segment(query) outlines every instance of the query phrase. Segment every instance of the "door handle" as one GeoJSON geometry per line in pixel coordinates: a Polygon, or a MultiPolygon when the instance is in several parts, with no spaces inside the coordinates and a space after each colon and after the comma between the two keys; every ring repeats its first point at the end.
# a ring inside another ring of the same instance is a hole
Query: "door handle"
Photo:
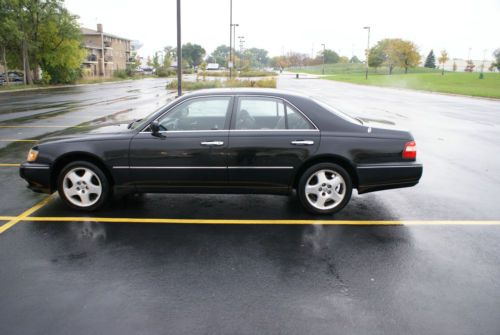
{"type": "Polygon", "coordinates": [[[222,141],[204,141],[200,143],[203,146],[223,146],[224,144],[224,142],[222,141]]]}
{"type": "Polygon", "coordinates": [[[303,146],[309,146],[314,144],[314,141],[308,140],[295,140],[291,142],[292,145],[303,146]]]}

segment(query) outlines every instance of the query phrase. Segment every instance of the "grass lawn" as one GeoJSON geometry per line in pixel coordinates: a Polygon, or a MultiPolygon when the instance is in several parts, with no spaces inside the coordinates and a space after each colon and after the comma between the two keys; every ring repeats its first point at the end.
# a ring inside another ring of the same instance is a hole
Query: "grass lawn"
{"type": "MultiPolygon", "coordinates": [[[[370,68],[368,80],[365,80],[365,73],[366,69],[364,64],[325,64],[325,79],[360,84],[387,87],[403,88],[435,92],[439,92],[500,99],[500,73],[484,72],[484,79],[479,79],[479,73],[447,72],[442,76],[440,70],[420,67],[409,69],[408,74],[404,74],[404,69],[399,68],[395,68],[392,75],[388,75],[388,70],[385,66],[377,69],[370,68]]],[[[299,72],[313,74],[322,74],[322,65],[304,67],[287,69],[292,72],[299,72]]]]}
{"type": "Polygon", "coordinates": [[[326,79],[352,83],[377,86],[403,88],[427,91],[448,93],[465,95],[494,98],[500,99],[500,73],[490,73],[486,72],[483,79],[479,79],[479,73],[471,73],[445,72],[444,77],[439,73],[407,73],[409,74],[377,75],[371,74],[366,81],[364,74],[342,74],[327,76],[326,79]]]}

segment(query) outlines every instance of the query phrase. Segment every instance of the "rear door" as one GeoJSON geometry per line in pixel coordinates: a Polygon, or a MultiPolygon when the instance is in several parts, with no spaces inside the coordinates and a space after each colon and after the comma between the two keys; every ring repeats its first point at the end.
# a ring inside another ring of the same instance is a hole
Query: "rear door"
{"type": "Polygon", "coordinates": [[[198,97],[187,100],[174,107],[158,119],[162,136],[155,136],[147,129],[134,137],[131,143],[130,152],[130,175],[133,182],[139,189],[152,191],[175,188],[208,188],[225,186],[227,182],[227,169],[226,152],[228,145],[228,138],[229,118],[232,107],[232,97],[226,96],[211,96],[209,97],[198,97]]]}
{"type": "Polygon", "coordinates": [[[318,149],[320,138],[319,130],[315,126],[303,113],[281,98],[258,96],[241,96],[236,99],[229,136],[228,159],[228,184],[234,187],[267,189],[271,192],[288,189],[296,170],[318,149]]]}

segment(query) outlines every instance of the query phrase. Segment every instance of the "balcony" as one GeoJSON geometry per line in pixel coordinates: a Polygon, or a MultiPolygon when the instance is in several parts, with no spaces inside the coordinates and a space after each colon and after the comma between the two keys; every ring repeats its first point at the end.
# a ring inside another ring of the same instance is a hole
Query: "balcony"
{"type": "Polygon", "coordinates": [[[113,61],[113,57],[109,55],[106,55],[104,58],[104,62],[107,63],[112,63],[113,61]]]}
{"type": "Polygon", "coordinates": [[[97,56],[95,54],[91,54],[86,57],[86,58],[83,62],[83,63],[92,64],[97,63],[97,56]]]}

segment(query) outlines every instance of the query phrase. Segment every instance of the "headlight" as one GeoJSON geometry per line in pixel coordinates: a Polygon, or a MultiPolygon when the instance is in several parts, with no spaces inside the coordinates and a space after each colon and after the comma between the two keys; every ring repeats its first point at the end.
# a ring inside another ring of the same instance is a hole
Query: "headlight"
{"type": "Polygon", "coordinates": [[[27,158],[27,162],[33,162],[37,159],[38,153],[39,153],[38,148],[34,147],[35,148],[30,149],[27,158]]]}

